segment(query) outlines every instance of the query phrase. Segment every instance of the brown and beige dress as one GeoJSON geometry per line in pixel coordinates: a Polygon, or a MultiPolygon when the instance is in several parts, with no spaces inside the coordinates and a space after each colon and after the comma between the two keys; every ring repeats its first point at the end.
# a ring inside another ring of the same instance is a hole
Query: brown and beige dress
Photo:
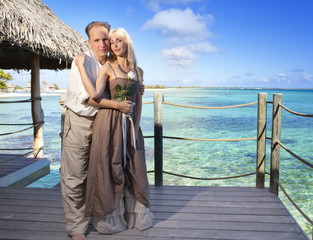
{"type": "MultiPolygon", "coordinates": [[[[134,139],[133,124],[136,118],[135,113],[136,104],[131,116],[126,115],[115,109],[100,109],[97,114],[93,127],[92,140],[88,170],[86,193],[86,216],[94,216],[94,226],[100,233],[107,234],[118,232],[134,227],[139,230],[143,230],[152,227],[153,215],[150,211],[149,194],[149,186],[146,169],[144,141],[141,129],[139,129],[138,137],[140,144],[138,145],[134,139]]],[[[106,89],[109,90],[111,99],[117,101],[127,97],[127,99],[135,102],[139,85],[138,81],[130,80],[126,78],[116,78],[111,80],[107,84],[106,89]]]]}

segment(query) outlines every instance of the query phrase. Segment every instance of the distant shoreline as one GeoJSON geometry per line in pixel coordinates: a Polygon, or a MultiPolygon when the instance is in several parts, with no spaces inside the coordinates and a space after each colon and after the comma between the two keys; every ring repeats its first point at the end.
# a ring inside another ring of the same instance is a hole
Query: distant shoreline
{"type": "MultiPolygon", "coordinates": [[[[147,88],[144,90],[148,91],[152,91],[150,90],[156,91],[174,89],[210,89],[215,90],[213,89],[220,90],[305,90],[312,91],[313,89],[313,88],[254,88],[234,87],[168,87],[164,88],[147,88]]],[[[12,92],[8,93],[0,92],[0,98],[13,97],[28,97],[30,96],[30,92],[12,92]]],[[[62,90],[57,90],[49,92],[41,92],[41,96],[55,96],[63,94],[61,93],[66,93],[67,89],[60,89],[62,90]]]]}

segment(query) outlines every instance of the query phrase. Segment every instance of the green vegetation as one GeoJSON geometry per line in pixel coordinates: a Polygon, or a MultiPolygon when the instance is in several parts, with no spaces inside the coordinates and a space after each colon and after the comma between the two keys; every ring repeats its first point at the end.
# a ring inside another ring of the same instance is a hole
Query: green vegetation
{"type": "Polygon", "coordinates": [[[7,81],[11,81],[13,78],[10,73],[6,73],[2,70],[0,70],[0,88],[2,91],[7,89],[7,81]]]}

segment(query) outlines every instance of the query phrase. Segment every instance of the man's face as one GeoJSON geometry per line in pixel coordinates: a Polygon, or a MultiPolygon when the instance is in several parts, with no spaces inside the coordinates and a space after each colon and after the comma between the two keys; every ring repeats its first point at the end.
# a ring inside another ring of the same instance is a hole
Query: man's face
{"type": "Polygon", "coordinates": [[[96,59],[100,62],[106,61],[106,57],[109,51],[110,44],[109,40],[109,36],[108,31],[105,27],[101,26],[96,26],[92,28],[91,29],[89,33],[89,38],[88,43],[93,52],[94,55],[96,59]]]}

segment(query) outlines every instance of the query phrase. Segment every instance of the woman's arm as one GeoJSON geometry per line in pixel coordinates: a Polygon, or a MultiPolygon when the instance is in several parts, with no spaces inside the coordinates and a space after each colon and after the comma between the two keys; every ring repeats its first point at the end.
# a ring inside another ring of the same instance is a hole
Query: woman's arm
{"type": "Polygon", "coordinates": [[[100,68],[96,82],[96,86],[91,82],[84,66],[86,54],[80,54],[75,58],[75,62],[77,66],[80,73],[83,84],[87,92],[92,99],[96,99],[100,97],[102,94],[104,90],[106,85],[106,81],[108,77],[107,72],[107,65],[105,64],[100,68]]]}

